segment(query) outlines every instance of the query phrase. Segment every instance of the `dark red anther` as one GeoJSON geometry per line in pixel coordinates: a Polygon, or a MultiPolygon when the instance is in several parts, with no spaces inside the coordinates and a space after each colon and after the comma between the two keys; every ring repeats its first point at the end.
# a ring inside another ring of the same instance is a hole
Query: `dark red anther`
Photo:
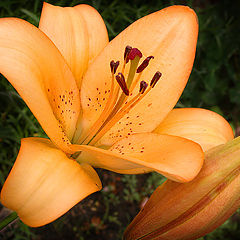
{"type": "Polygon", "coordinates": [[[120,63],[119,61],[114,62],[113,59],[110,63],[111,73],[115,74],[118,67],[120,63]]]}
{"type": "Polygon", "coordinates": [[[137,71],[135,72],[139,73],[143,71],[148,65],[150,60],[154,58],[153,56],[150,56],[146,58],[137,69],[137,71]]]}
{"type": "Polygon", "coordinates": [[[126,46],[124,54],[124,59],[125,61],[128,56],[132,48],[132,47],[128,45],[129,46],[126,46]]]}
{"type": "Polygon", "coordinates": [[[130,60],[134,60],[137,55],[140,59],[142,56],[142,54],[140,50],[136,48],[132,48],[129,54],[128,55],[127,60],[126,58],[126,63],[130,60]]]}
{"type": "Polygon", "coordinates": [[[115,64],[114,60],[113,59],[110,63],[111,73],[113,73],[115,64]]]}
{"type": "Polygon", "coordinates": [[[126,84],[126,83],[125,79],[122,73],[117,73],[119,74],[115,76],[116,79],[118,83],[125,95],[129,96],[129,90],[126,84]]]}
{"type": "Polygon", "coordinates": [[[156,84],[162,75],[162,72],[161,74],[158,70],[153,77],[151,81],[150,86],[153,88],[156,84]]]}
{"type": "Polygon", "coordinates": [[[144,93],[148,85],[145,81],[141,81],[140,83],[140,87],[139,91],[142,95],[144,93]]]}
{"type": "Polygon", "coordinates": [[[114,74],[115,74],[118,67],[120,63],[121,62],[117,61],[115,63],[114,70],[114,74]]]}

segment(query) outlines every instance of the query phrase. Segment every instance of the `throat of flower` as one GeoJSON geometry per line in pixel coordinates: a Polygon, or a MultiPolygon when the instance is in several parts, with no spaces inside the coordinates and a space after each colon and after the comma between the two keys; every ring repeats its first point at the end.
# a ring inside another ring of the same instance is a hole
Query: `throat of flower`
{"type": "Polygon", "coordinates": [[[139,93],[132,97],[132,92],[135,87],[140,80],[143,71],[148,65],[153,56],[147,57],[139,66],[139,62],[143,54],[136,48],[132,48],[128,45],[125,50],[124,57],[124,62],[122,67],[122,71],[117,74],[116,73],[119,65],[119,61],[116,62],[112,61],[110,63],[110,67],[112,75],[111,84],[110,94],[107,102],[104,109],[101,114],[97,120],[93,125],[88,133],[81,137],[81,138],[78,142],[81,144],[85,144],[94,145],[98,142],[101,137],[112,127],[126,114],[153,88],[161,76],[161,72],[156,72],[149,85],[145,81],[141,81],[140,84],[139,93]],[[130,60],[130,66],[126,80],[125,79],[125,66],[130,60]],[[120,88],[122,91],[119,98],[119,94],[120,88]]]}

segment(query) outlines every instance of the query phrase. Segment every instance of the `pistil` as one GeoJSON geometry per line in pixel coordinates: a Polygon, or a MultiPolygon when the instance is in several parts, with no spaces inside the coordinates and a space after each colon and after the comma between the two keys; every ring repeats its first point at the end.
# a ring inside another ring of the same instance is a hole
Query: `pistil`
{"type": "Polygon", "coordinates": [[[142,57],[142,53],[136,48],[133,48],[128,55],[127,59],[130,59],[131,61],[130,69],[128,74],[127,83],[128,88],[130,87],[134,78],[136,71],[137,68],[141,57],[142,57]]]}

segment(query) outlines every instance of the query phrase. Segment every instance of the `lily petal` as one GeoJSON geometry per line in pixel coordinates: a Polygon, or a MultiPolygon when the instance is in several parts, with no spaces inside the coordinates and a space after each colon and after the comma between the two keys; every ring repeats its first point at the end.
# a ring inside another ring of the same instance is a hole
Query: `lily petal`
{"type": "MultiPolygon", "coordinates": [[[[114,126],[103,138],[100,144],[111,145],[118,140],[128,135],[131,127],[133,133],[142,132],[150,132],[157,127],[170,110],[174,107],[184,88],[188,79],[193,64],[195,53],[198,31],[198,26],[196,14],[190,8],[183,6],[172,6],[144,17],[135,22],[112,40],[91,65],[86,73],[82,83],[81,95],[81,99],[83,111],[83,117],[82,126],[86,129],[90,129],[94,122],[98,119],[106,104],[111,86],[111,73],[109,65],[111,60],[120,60],[120,64],[119,69],[122,70],[124,49],[128,45],[138,48],[143,54],[143,56],[154,56],[154,58],[146,69],[143,71],[141,80],[150,81],[156,72],[160,71],[162,75],[161,79],[151,91],[127,114],[114,126]],[[120,137],[117,130],[121,130],[121,135],[120,137]],[[131,122],[133,125],[126,125],[131,122]]],[[[140,89],[137,84],[134,93],[140,89]]]]}
{"type": "Polygon", "coordinates": [[[130,174],[143,173],[151,171],[156,171],[170,179],[181,182],[186,182],[192,180],[197,175],[201,168],[203,163],[203,153],[201,148],[198,144],[186,139],[174,136],[162,135],[151,133],[138,133],[140,134],[135,134],[123,139],[116,143],[108,150],[106,150],[90,146],[82,145],[71,145],[75,148],[74,151],[82,151],[78,159],[79,162],[86,162],[96,167],[100,167],[106,169],[119,173],[130,174]]]}
{"type": "Polygon", "coordinates": [[[16,161],[5,183],[1,192],[1,203],[5,206],[15,211],[23,222],[32,227],[36,227],[44,225],[54,220],[62,215],[84,198],[90,194],[101,189],[101,183],[97,174],[92,167],[86,164],[79,165],[76,161],[70,159],[60,150],[53,145],[50,140],[41,138],[27,138],[22,140],[20,151],[16,161]]]}
{"type": "Polygon", "coordinates": [[[189,139],[200,144],[203,150],[206,151],[211,148],[221,144],[224,144],[228,141],[233,139],[234,135],[231,127],[227,121],[223,117],[216,113],[208,110],[197,108],[179,108],[171,111],[164,120],[153,132],[161,134],[165,134],[178,136],[189,139]]]}
{"type": "Polygon", "coordinates": [[[73,7],[64,7],[54,6],[45,2],[43,6],[39,27],[54,43],[58,48],[64,57],[73,73],[79,88],[80,89],[82,77],[88,66],[89,61],[93,59],[104,48],[108,42],[108,37],[106,27],[101,17],[97,11],[88,5],[73,7]]]}
{"type": "Polygon", "coordinates": [[[73,135],[80,109],[79,96],[79,91],[76,85],[73,75],[59,52],[52,42],[40,30],[24,20],[13,18],[2,18],[0,21],[0,72],[8,79],[18,92],[26,103],[52,141],[65,151],[68,152],[70,151],[68,146],[73,135]]]}
{"type": "Polygon", "coordinates": [[[89,64],[94,60],[97,55],[99,55],[99,54],[108,43],[109,42],[107,29],[105,24],[101,16],[96,9],[88,5],[84,4],[81,4],[74,7],[82,17],[86,25],[88,34],[89,46],[89,64]]]}

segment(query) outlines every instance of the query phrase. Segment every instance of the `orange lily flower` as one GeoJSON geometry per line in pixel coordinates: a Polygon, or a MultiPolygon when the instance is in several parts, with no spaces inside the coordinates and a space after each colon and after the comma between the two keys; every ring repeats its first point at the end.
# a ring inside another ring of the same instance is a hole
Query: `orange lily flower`
{"type": "Polygon", "coordinates": [[[7,207],[17,212],[22,221],[31,226],[39,226],[49,223],[61,215],[90,193],[101,189],[101,184],[97,174],[91,166],[104,168],[115,172],[132,174],[156,171],[175,181],[184,182],[192,180],[199,172],[203,163],[203,152],[200,145],[213,146],[227,141],[233,137],[232,131],[228,123],[218,115],[209,111],[196,109],[182,110],[171,127],[167,124],[175,110],[171,111],[181,95],[190,74],[194,59],[198,32],[198,24],[195,12],[185,6],[173,6],[149,15],[132,24],[108,44],[106,28],[99,14],[91,6],[81,5],[71,8],[55,7],[45,2],[38,29],[23,20],[12,18],[0,19],[0,71],[13,85],[32,111],[51,140],[36,138],[24,139],[16,162],[1,192],[1,202],[7,207]],[[197,121],[199,116],[203,118],[211,116],[208,122],[197,121]],[[192,135],[183,130],[190,125],[193,129],[192,135]],[[221,132],[216,131],[216,126],[221,126],[221,132]],[[172,126],[180,122],[182,127],[172,126]],[[191,123],[187,122],[186,117],[190,117],[191,123]],[[177,129],[174,135],[172,127],[177,129]],[[140,62],[142,55],[145,59],[140,62]],[[195,131],[195,124],[199,132],[195,131]],[[162,127],[163,122],[167,127],[162,127]]]}

